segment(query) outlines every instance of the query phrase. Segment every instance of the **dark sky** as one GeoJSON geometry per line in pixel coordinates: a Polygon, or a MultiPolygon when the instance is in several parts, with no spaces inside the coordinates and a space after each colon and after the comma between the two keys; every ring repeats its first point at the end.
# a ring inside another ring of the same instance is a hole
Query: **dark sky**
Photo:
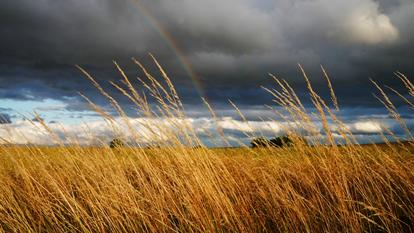
{"type": "MultiPolygon", "coordinates": [[[[250,104],[255,104],[249,97],[259,95],[259,85],[267,83],[269,72],[293,82],[302,82],[296,63],[302,63],[315,81],[322,80],[318,65],[324,65],[332,77],[345,103],[353,98],[362,96],[373,90],[367,83],[369,77],[388,84],[396,82],[392,72],[399,70],[409,76],[414,74],[413,68],[414,2],[409,0],[388,1],[360,0],[255,0],[202,1],[186,0],[140,0],[145,9],[173,38],[195,70],[211,98],[218,101],[230,96],[250,104]]],[[[176,55],[156,28],[131,0],[2,0],[0,4],[0,98],[59,98],[76,95],[76,91],[89,91],[88,84],[73,66],[79,64],[88,68],[101,80],[117,78],[111,60],[118,60],[134,76],[139,74],[128,58],[135,57],[149,65],[148,52],[152,52],[166,68],[174,82],[188,88],[188,96],[192,93],[190,79],[179,62],[176,55]]],[[[362,100],[360,105],[367,104],[369,100],[362,100]]],[[[256,99],[259,104],[261,99],[256,99]]]]}
{"type": "MultiPolygon", "coordinates": [[[[216,107],[224,106],[229,98],[248,109],[256,109],[258,105],[268,104],[272,98],[261,89],[260,85],[271,86],[270,73],[287,80],[295,86],[301,96],[304,84],[296,63],[304,65],[317,89],[323,94],[328,94],[319,65],[324,65],[332,78],[342,106],[349,109],[356,108],[364,115],[380,105],[371,93],[376,91],[369,78],[401,90],[401,85],[392,72],[401,71],[411,78],[414,74],[414,0],[209,0],[139,0],[140,7],[132,0],[1,0],[0,5],[0,102],[2,110],[12,108],[13,101],[39,101],[49,99],[65,102],[67,112],[85,109],[76,92],[80,91],[99,102],[97,92],[74,66],[78,64],[90,71],[105,87],[108,80],[117,80],[121,78],[111,61],[117,60],[132,78],[143,75],[130,59],[133,56],[155,71],[147,52],[153,53],[168,72],[186,102],[197,112],[198,94],[189,76],[164,34],[169,34],[175,44],[197,75],[208,98],[216,107]]],[[[2,111],[1,116],[9,121],[11,111],[2,111]]]]}

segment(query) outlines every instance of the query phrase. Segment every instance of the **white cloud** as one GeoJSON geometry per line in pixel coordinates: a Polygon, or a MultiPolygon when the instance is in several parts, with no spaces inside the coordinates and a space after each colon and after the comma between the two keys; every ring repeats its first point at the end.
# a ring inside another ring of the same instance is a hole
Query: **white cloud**
{"type": "MultiPolygon", "coordinates": [[[[215,120],[211,118],[202,117],[185,119],[171,118],[161,118],[157,119],[141,118],[128,118],[129,123],[132,128],[132,132],[121,118],[117,118],[114,125],[109,124],[103,120],[92,121],[85,125],[75,125],[52,123],[47,125],[55,135],[61,139],[63,143],[77,143],[85,145],[96,144],[105,144],[115,137],[120,137],[128,141],[134,141],[141,144],[160,142],[164,142],[173,136],[183,135],[182,132],[191,127],[198,136],[205,139],[217,136],[217,127],[221,128],[229,138],[248,139],[245,134],[253,136],[264,135],[270,137],[284,134],[284,129],[288,128],[307,135],[303,128],[305,124],[270,121],[245,121],[237,120],[231,117],[222,117],[215,120]]],[[[0,125],[0,137],[10,142],[20,144],[28,144],[26,143],[51,145],[59,142],[38,122],[30,122],[26,120],[20,120],[10,124],[4,125],[0,125]]],[[[383,121],[373,120],[360,120],[351,122],[345,124],[346,128],[355,135],[374,135],[382,132],[385,124],[383,121]]],[[[334,126],[332,126],[332,131],[337,132],[334,126]]]]}
{"type": "MultiPolygon", "coordinates": [[[[282,24],[287,26],[284,32],[309,40],[314,38],[319,40],[324,39],[332,42],[343,43],[370,44],[370,45],[393,42],[399,38],[399,31],[391,21],[389,16],[381,12],[378,3],[372,0],[314,0],[312,1],[297,1],[283,11],[278,13],[277,18],[282,17],[280,20],[290,19],[282,24]]],[[[290,42],[295,44],[295,41],[290,42]]]]}
{"type": "MultiPolygon", "coordinates": [[[[131,141],[135,136],[137,142],[143,144],[164,141],[170,138],[170,134],[178,135],[188,127],[192,127],[197,134],[202,137],[207,135],[216,134],[215,130],[219,127],[226,131],[239,136],[245,133],[256,133],[260,132],[274,135],[282,131],[280,123],[269,121],[251,121],[245,122],[228,117],[218,118],[216,121],[210,118],[189,118],[185,119],[165,118],[156,119],[142,118],[129,118],[128,121],[133,130],[132,132],[129,127],[122,118],[117,118],[113,125],[103,120],[92,121],[85,124],[74,125],[55,123],[48,124],[49,129],[64,143],[94,144],[105,143],[115,137],[120,137],[131,141]]],[[[11,143],[22,144],[42,144],[49,145],[56,144],[58,141],[39,122],[31,122],[27,120],[20,120],[10,124],[0,126],[0,137],[11,143]]]]}
{"type": "Polygon", "coordinates": [[[387,43],[395,41],[399,36],[399,32],[397,28],[391,23],[390,18],[386,15],[379,12],[378,4],[370,1],[369,1],[364,4],[362,4],[351,11],[344,21],[343,27],[344,31],[347,35],[346,37],[350,40],[356,42],[368,44],[372,44],[387,43]]]}
{"type": "Polygon", "coordinates": [[[164,121],[140,118],[141,119],[129,119],[129,123],[133,131],[130,130],[128,125],[121,119],[116,119],[115,123],[111,124],[103,120],[92,121],[85,124],[80,124],[74,125],[68,124],[52,123],[47,125],[48,130],[38,122],[31,122],[27,120],[20,120],[10,124],[0,126],[0,137],[3,139],[1,143],[9,142],[19,144],[35,144],[52,145],[60,142],[65,143],[75,143],[85,145],[106,143],[114,137],[119,137],[130,140],[135,137],[139,138],[138,143],[148,143],[166,140],[166,136],[167,130],[163,131],[162,128],[173,128],[171,121],[164,121]],[[49,128],[53,132],[49,133],[49,128]]]}
{"type": "Polygon", "coordinates": [[[370,133],[378,133],[382,132],[384,128],[380,122],[372,121],[364,121],[362,122],[358,122],[351,124],[351,130],[355,132],[370,133]]]}
{"type": "MultiPolygon", "coordinates": [[[[359,120],[357,121],[349,122],[345,124],[345,128],[350,132],[356,135],[357,134],[379,134],[383,132],[386,127],[386,123],[381,121],[375,120],[359,120]]],[[[339,127],[333,126],[330,129],[334,131],[332,132],[337,132],[339,127]]]]}
{"type": "Polygon", "coordinates": [[[273,121],[242,121],[233,119],[229,117],[226,117],[219,120],[218,119],[218,124],[221,128],[229,130],[233,130],[242,132],[247,133],[261,132],[272,133],[277,134],[275,133],[280,133],[282,130],[281,124],[277,122],[273,121]]]}

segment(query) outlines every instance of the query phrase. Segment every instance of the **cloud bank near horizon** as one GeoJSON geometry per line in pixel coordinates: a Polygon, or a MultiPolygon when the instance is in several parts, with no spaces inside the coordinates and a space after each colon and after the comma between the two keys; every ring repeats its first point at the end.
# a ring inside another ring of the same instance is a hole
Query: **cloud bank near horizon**
{"type": "MultiPolygon", "coordinates": [[[[134,145],[138,144],[142,146],[158,144],[163,145],[176,136],[181,135],[181,129],[192,129],[185,131],[189,133],[193,130],[201,141],[208,146],[229,146],[221,139],[221,130],[224,134],[226,139],[232,146],[249,145],[252,138],[264,136],[268,138],[285,135],[287,130],[292,130],[302,135],[308,140],[317,140],[309,131],[304,128],[304,123],[298,122],[287,122],[271,120],[253,121],[245,121],[231,117],[220,117],[216,119],[204,117],[179,119],[175,118],[160,118],[156,119],[142,117],[138,118],[128,118],[128,125],[123,118],[115,118],[114,122],[110,123],[102,119],[91,121],[86,124],[77,124],[73,125],[55,122],[49,122],[47,130],[39,121],[20,120],[0,125],[0,144],[30,144],[43,145],[74,144],[83,146],[98,145],[106,145],[114,138],[120,138],[134,145]]],[[[403,139],[406,135],[397,122],[389,118],[382,119],[378,118],[369,120],[365,119],[353,120],[345,122],[345,129],[355,137],[358,142],[362,143],[381,142],[380,134],[387,134],[385,130],[390,130],[403,139]]],[[[342,137],[336,126],[332,124],[330,128],[334,137],[340,142],[342,137]]],[[[315,122],[316,130],[320,135],[318,140],[324,140],[325,134],[320,123],[315,122]]],[[[406,122],[409,128],[414,128],[414,120],[409,118],[406,122]]]]}

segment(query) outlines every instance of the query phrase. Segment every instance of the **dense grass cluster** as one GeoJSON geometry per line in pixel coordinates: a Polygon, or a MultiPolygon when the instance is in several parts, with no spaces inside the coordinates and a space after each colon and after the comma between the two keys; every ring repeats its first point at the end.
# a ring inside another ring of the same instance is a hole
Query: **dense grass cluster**
{"type": "Polygon", "coordinates": [[[4,231],[36,232],[41,231],[123,232],[136,231],[166,232],[177,231],[216,232],[342,232],[382,231],[391,232],[413,231],[414,224],[414,160],[411,153],[401,148],[396,153],[390,149],[371,147],[354,148],[350,151],[341,148],[338,153],[332,153],[331,148],[293,149],[288,152],[282,149],[185,149],[128,149],[116,150],[97,148],[13,148],[1,148],[0,187],[0,228],[4,231]]]}
{"type": "MultiPolygon", "coordinates": [[[[143,116],[156,118],[164,117],[169,125],[147,125],[152,132],[169,136],[152,148],[121,146],[113,148],[105,147],[58,146],[52,147],[2,145],[0,151],[0,230],[24,232],[215,232],[407,232],[414,231],[414,169],[413,145],[409,142],[401,143],[391,131],[384,129],[387,135],[394,138],[395,143],[389,143],[384,134],[384,145],[359,146],[347,127],[333,113],[340,110],[331,87],[334,110],[314,91],[304,72],[311,99],[318,114],[316,120],[307,110],[287,82],[274,78],[280,89],[265,89],[273,95],[275,102],[284,107],[288,116],[274,110],[292,126],[301,125],[300,132],[307,131],[307,144],[294,126],[285,129],[293,142],[293,146],[277,148],[270,147],[227,149],[206,149],[190,125],[180,120],[185,118],[183,107],[171,82],[160,66],[163,81],[158,81],[138,63],[146,75],[147,81],[140,80],[143,87],[158,104],[154,107],[149,105],[148,98],[136,89],[117,65],[124,78],[122,84],[112,84],[135,104],[143,116]],[[320,122],[324,130],[316,130],[316,121],[320,122]],[[340,140],[332,132],[333,124],[340,140]],[[347,145],[338,147],[338,142],[347,145]]],[[[381,87],[376,84],[381,94],[383,102],[393,116],[409,134],[409,129],[381,87]]],[[[128,118],[119,105],[92,77],[83,70],[87,76],[108,100],[128,125],[128,118]]],[[[113,117],[91,102],[91,106],[105,118],[109,124],[114,124],[113,117]]],[[[414,88],[407,78],[398,74],[412,96],[414,88]]],[[[217,133],[226,141],[223,131],[217,126],[217,133]]],[[[131,125],[131,137],[136,136],[131,125]]],[[[51,133],[51,138],[60,139],[51,133]]],[[[206,102],[214,117],[214,112],[206,102]]],[[[331,83],[326,75],[329,87],[331,83]]]]}

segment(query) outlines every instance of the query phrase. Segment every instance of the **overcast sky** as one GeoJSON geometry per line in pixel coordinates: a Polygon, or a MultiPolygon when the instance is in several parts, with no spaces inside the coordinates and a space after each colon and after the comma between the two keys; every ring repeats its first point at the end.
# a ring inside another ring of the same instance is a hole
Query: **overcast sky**
{"type": "MultiPolygon", "coordinates": [[[[409,77],[414,76],[414,1],[410,0],[208,0],[1,0],[0,8],[0,125],[22,119],[16,111],[21,112],[36,110],[42,112],[46,120],[69,122],[73,119],[93,115],[85,112],[86,106],[78,95],[79,91],[101,104],[105,104],[96,91],[75,67],[76,63],[90,71],[106,87],[109,80],[117,80],[121,78],[111,61],[117,60],[132,78],[143,75],[129,58],[134,57],[155,70],[147,52],[153,53],[168,72],[195,117],[199,111],[199,93],[182,60],[194,70],[203,94],[219,109],[225,110],[230,98],[257,118],[262,112],[259,106],[271,103],[271,97],[261,89],[260,85],[271,86],[270,73],[289,81],[301,92],[304,84],[296,63],[301,63],[310,75],[313,82],[323,93],[329,93],[324,86],[320,66],[324,66],[332,78],[341,105],[353,114],[366,115],[371,112],[378,115],[380,104],[371,94],[376,89],[369,81],[369,77],[401,90],[401,85],[392,72],[401,71],[409,77]]],[[[121,99],[121,103],[127,105],[127,101],[121,99]]]]}

